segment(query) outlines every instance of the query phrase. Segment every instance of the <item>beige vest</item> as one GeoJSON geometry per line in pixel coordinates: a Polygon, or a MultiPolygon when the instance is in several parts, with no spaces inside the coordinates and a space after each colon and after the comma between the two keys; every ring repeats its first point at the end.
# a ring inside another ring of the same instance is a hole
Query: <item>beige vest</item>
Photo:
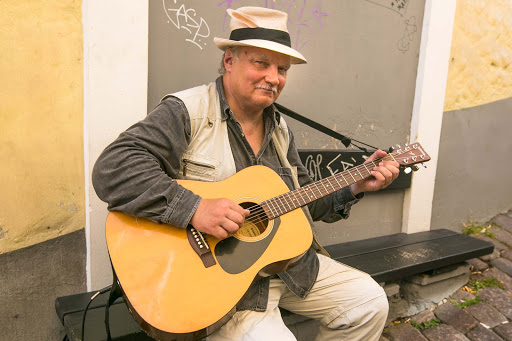
{"type": "MultiPolygon", "coordinates": [[[[184,179],[207,181],[221,181],[235,174],[236,168],[229,141],[227,129],[227,122],[222,120],[219,98],[215,81],[208,85],[204,85],[171,94],[184,102],[190,117],[191,127],[191,141],[181,160],[181,165],[178,177],[184,179]]],[[[299,188],[297,168],[291,166],[287,158],[287,153],[289,146],[289,134],[287,125],[282,116],[273,134],[272,139],[282,166],[291,169],[294,188],[299,188]]],[[[313,229],[314,240],[313,245],[318,252],[328,254],[320,245],[317,240],[316,234],[313,229]]],[[[308,210],[303,209],[312,227],[313,222],[308,210]]]]}

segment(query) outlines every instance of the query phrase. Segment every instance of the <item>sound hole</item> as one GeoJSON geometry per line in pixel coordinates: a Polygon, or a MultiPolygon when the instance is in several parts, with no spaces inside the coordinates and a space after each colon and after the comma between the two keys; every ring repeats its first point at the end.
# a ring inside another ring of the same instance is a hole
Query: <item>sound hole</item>
{"type": "Polygon", "coordinates": [[[237,231],[236,236],[243,237],[256,237],[264,233],[268,226],[268,218],[266,214],[261,206],[255,203],[251,202],[245,202],[239,204],[244,208],[250,210],[250,214],[246,217],[243,226],[237,231]]]}

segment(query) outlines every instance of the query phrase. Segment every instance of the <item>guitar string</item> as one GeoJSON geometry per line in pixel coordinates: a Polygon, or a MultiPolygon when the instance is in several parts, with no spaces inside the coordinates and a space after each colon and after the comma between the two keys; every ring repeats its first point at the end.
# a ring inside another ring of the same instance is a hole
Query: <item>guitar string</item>
{"type": "MultiPolygon", "coordinates": [[[[260,204],[256,204],[247,208],[249,210],[253,209],[256,214],[250,214],[246,220],[247,221],[256,225],[256,224],[261,223],[268,219],[268,215],[260,204]]],[[[268,202],[273,199],[274,203],[277,200],[287,202],[284,198],[284,196],[287,196],[296,191],[300,191],[300,189],[303,189],[308,186],[313,187],[315,184],[316,190],[313,188],[311,190],[313,196],[318,199],[318,194],[322,197],[331,193],[323,194],[322,190],[318,189],[317,183],[328,179],[332,177],[328,177],[293,191],[284,193],[280,195],[263,202],[268,202]]],[[[375,162],[380,163],[381,161],[396,160],[398,156],[399,156],[406,152],[394,155],[390,154],[386,155],[385,157],[370,161],[374,164],[376,168],[375,162]]],[[[364,170],[368,172],[365,162],[363,164],[353,167],[347,170],[348,173],[353,170],[357,170],[361,176],[360,170],[364,170]]],[[[276,202],[278,208],[282,208],[285,212],[281,214],[281,215],[291,211],[295,209],[306,205],[306,203],[295,208],[291,210],[287,210],[282,204],[276,202]]],[[[398,158],[401,161],[408,158],[401,157],[403,158],[398,158]]],[[[366,177],[362,177],[362,178],[355,182],[362,180],[366,177]]],[[[329,185],[334,188],[329,180],[329,185]]],[[[335,179],[338,184],[339,185],[338,179],[335,179]]],[[[345,186],[340,188],[341,189],[349,186],[345,186]]],[[[323,187],[326,188],[324,184],[322,183],[323,187]]],[[[338,173],[341,175],[344,173],[338,173]]],[[[289,208],[291,206],[288,204],[289,208]]],[[[300,201],[296,199],[298,202],[300,201]]]]}
{"type": "MultiPolygon", "coordinates": [[[[292,211],[286,209],[282,203],[277,203],[276,200],[287,202],[284,196],[289,196],[290,194],[305,188],[308,187],[307,191],[311,186],[311,191],[313,196],[317,199],[331,193],[324,194],[318,187],[316,183],[327,180],[332,177],[328,177],[317,182],[309,184],[296,190],[289,192],[284,193],[280,195],[263,202],[268,202],[272,200],[277,204],[280,211],[286,211],[282,214],[292,211]],[[317,189],[313,188],[313,184],[315,188],[317,189]]],[[[268,220],[268,217],[263,208],[262,208],[260,204],[246,208],[250,210],[253,208],[259,208],[259,210],[255,210],[255,212],[260,211],[264,212],[253,215],[249,215],[247,221],[255,224],[263,222],[264,220],[268,220]]],[[[355,167],[349,169],[348,171],[357,170],[361,174],[360,170],[368,171],[367,167],[362,164],[355,167]]],[[[382,161],[392,160],[392,157],[385,156],[385,157],[371,161],[372,163],[376,162],[380,163],[382,161]]],[[[303,206],[308,203],[305,203],[304,204],[294,208],[295,209],[303,206]]],[[[335,179],[339,187],[339,181],[335,177],[335,179]]],[[[344,186],[336,190],[336,191],[343,188],[348,186],[344,186]]],[[[329,179],[329,184],[333,187],[329,179]]],[[[342,175],[343,178],[342,172],[337,175],[342,175]]],[[[366,177],[362,177],[359,181],[366,177]]],[[[305,202],[307,201],[303,199],[304,203],[305,202]]],[[[302,194],[301,197],[305,197],[302,194]]],[[[326,186],[322,184],[325,187],[326,186]]]]}
{"type": "MultiPolygon", "coordinates": [[[[254,214],[247,216],[250,218],[245,221],[254,223],[254,224],[263,222],[264,220],[268,220],[268,217],[263,208],[259,204],[246,208],[249,209],[256,208],[255,212],[262,212],[254,214]]],[[[289,200],[287,201],[284,197],[289,195],[295,191],[287,192],[275,197],[268,200],[266,202],[273,200],[278,206],[280,212],[283,208],[284,213],[281,213],[281,215],[291,211],[295,209],[307,205],[306,201],[303,198],[304,204],[289,210],[281,203],[276,202],[277,200],[286,202],[290,208],[289,200]]],[[[299,188],[297,191],[306,187],[311,187],[310,191],[315,198],[318,199],[320,194],[320,198],[331,193],[324,194],[321,189],[318,188],[317,183],[329,179],[329,177],[303,187],[299,188]],[[313,184],[315,188],[317,189],[313,188],[313,184]]],[[[355,167],[349,169],[349,171],[357,170],[360,176],[362,176],[361,171],[364,167],[364,171],[368,172],[368,169],[364,163],[355,167]]],[[[392,160],[394,158],[386,156],[385,157],[370,161],[379,163],[382,161],[392,160]]],[[[334,187],[329,180],[329,184],[333,189],[334,187]]],[[[360,181],[366,177],[360,177],[362,178],[354,182],[360,181]]],[[[338,184],[339,187],[339,179],[335,179],[338,184]]],[[[343,188],[348,186],[345,186],[335,190],[336,191],[343,188]]],[[[322,182],[322,186],[326,189],[325,185],[322,182]]],[[[298,199],[295,200],[300,203],[298,199]]],[[[302,194],[301,197],[305,197],[302,194]]]]}

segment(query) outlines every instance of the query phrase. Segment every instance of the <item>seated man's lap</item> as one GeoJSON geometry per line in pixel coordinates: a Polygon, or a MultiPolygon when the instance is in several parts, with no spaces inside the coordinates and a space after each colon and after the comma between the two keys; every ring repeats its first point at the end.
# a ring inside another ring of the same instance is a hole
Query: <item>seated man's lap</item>
{"type": "Polygon", "coordinates": [[[383,289],[368,274],[338,262],[322,255],[318,255],[320,266],[317,279],[306,299],[302,299],[293,294],[279,278],[271,279],[268,305],[266,312],[245,311],[237,312],[229,322],[208,339],[213,341],[242,340],[295,340],[294,336],[286,327],[280,314],[279,307],[285,308],[291,312],[319,320],[324,329],[345,329],[347,333],[351,327],[365,333],[364,328],[382,330],[387,314],[387,300],[383,289]],[[360,326],[365,324],[369,326],[360,326]]]}
{"type": "Polygon", "coordinates": [[[280,306],[292,312],[318,320],[322,326],[334,329],[347,329],[353,327],[357,329],[366,328],[360,325],[367,324],[369,328],[381,329],[384,325],[388,310],[387,298],[382,287],[367,274],[351,267],[338,262],[322,255],[318,255],[320,263],[320,267],[317,280],[307,298],[303,300],[288,291],[281,297],[280,306]]]}

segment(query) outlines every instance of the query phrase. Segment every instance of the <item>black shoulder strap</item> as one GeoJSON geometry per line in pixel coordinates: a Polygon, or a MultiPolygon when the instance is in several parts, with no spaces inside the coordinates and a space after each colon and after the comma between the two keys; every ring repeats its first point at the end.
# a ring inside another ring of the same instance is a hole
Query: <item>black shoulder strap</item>
{"type": "Polygon", "coordinates": [[[357,140],[349,138],[318,123],[299,114],[284,106],[274,102],[274,106],[279,110],[279,112],[299,121],[315,129],[341,141],[347,148],[352,145],[368,153],[368,150],[361,146],[354,144],[353,141],[367,146],[374,149],[380,149],[373,146],[357,140]]]}

